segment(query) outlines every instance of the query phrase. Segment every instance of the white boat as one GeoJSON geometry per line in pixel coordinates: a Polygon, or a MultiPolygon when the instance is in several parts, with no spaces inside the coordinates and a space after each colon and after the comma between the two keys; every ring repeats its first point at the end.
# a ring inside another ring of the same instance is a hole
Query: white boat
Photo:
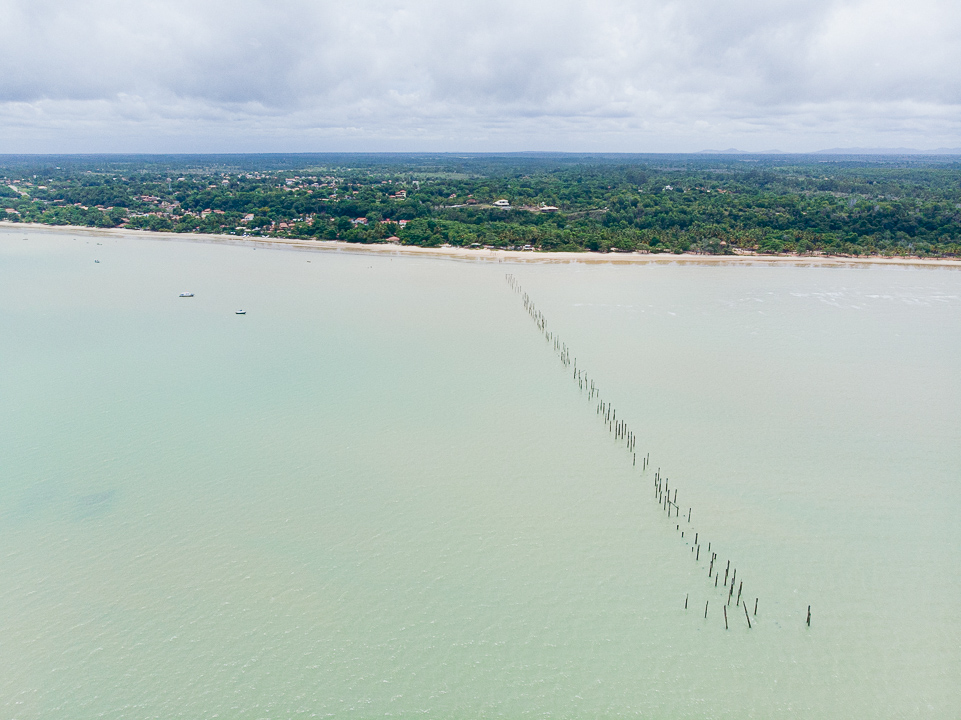
{"type": "Polygon", "coordinates": [[[183,298],[188,297],[194,297],[194,294],[190,292],[184,292],[179,295],[179,297],[183,298]]]}
{"type": "Polygon", "coordinates": [[[245,315],[246,313],[246,311],[242,309],[235,311],[235,314],[238,315],[245,315]]]}

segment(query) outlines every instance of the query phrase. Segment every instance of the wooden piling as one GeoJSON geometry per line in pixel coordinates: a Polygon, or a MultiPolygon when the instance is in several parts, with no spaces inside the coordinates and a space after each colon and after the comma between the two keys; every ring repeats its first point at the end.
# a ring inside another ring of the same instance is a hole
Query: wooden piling
{"type": "MultiPolygon", "coordinates": [[[[609,402],[601,397],[599,387],[583,368],[577,366],[577,358],[572,356],[571,349],[554,333],[547,330],[546,316],[541,312],[513,274],[507,273],[505,278],[510,288],[521,297],[523,306],[565,367],[572,368],[572,377],[578,384],[578,389],[588,395],[588,402],[595,405],[595,413],[601,417],[616,442],[623,441],[626,449],[631,453],[632,467],[637,467],[637,437],[624,420],[617,420],[616,411],[609,402]]],[[[678,518],[674,528],[685,538],[687,533],[680,530],[680,508],[678,504],[678,488],[671,494],[668,478],[662,477],[658,468],[653,475],[654,485],[654,495],[669,517],[678,518]]],[[[736,567],[732,574],[731,561],[727,560],[723,585],[728,588],[727,604],[722,602],[726,631],[729,627],[726,607],[731,604],[736,583],[738,592],[735,604],[741,604],[744,610],[749,629],[752,629],[751,614],[743,598],[743,581],[737,582],[736,567]]],[[[709,578],[713,576],[716,589],[720,583],[720,571],[716,574],[712,571],[718,555],[712,551],[712,543],[708,543],[707,551],[711,556],[709,562],[709,578]]],[[[700,553],[699,532],[690,547],[698,564],[700,553]]],[[[642,453],[641,464],[643,474],[650,466],[650,452],[642,453]]],[[[810,628],[811,620],[811,607],[809,604],[805,623],[810,628]]],[[[689,525],[692,521],[693,508],[689,506],[686,521],[689,525]]],[[[753,615],[757,615],[759,600],[756,596],[753,615]]],[[[706,620],[710,603],[706,601],[704,615],[706,620]]],[[[685,597],[685,611],[689,606],[689,592],[685,597]]]]}

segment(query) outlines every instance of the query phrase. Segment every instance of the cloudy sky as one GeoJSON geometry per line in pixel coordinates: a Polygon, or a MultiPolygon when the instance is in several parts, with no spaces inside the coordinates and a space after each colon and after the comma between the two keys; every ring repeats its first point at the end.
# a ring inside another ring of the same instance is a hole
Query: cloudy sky
{"type": "Polygon", "coordinates": [[[724,149],[807,151],[839,146],[936,148],[961,146],[961,3],[956,0],[521,0],[512,1],[393,0],[0,0],[0,152],[484,151],[532,150],[652,152],[724,149]]]}

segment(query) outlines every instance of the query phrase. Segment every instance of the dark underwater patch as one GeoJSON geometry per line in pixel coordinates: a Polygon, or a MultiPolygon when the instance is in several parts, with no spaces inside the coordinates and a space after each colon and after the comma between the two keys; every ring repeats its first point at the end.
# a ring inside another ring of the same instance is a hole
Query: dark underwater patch
{"type": "Polygon", "coordinates": [[[100,492],[84,495],[77,498],[74,504],[74,517],[78,520],[86,519],[104,514],[112,508],[115,502],[117,495],[116,489],[111,489],[100,492]]]}

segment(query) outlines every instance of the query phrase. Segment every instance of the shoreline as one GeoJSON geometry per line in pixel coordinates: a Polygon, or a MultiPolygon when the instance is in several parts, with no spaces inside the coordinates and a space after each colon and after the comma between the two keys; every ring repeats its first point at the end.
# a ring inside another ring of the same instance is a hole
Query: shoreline
{"type": "Polygon", "coordinates": [[[707,255],[691,253],[674,254],[575,252],[548,252],[450,247],[424,247],[395,244],[363,244],[332,240],[308,240],[292,238],[249,237],[194,233],[170,233],[122,229],[0,221],[0,230],[25,230],[52,233],[69,233],[90,237],[107,237],[189,242],[329,252],[371,253],[398,256],[428,257],[486,262],[509,262],[609,264],[622,265],[675,263],[682,264],[746,264],[814,266],[881,265],[961,268],[961,259],[869,256],[858,257],[745,254],[725,255],[707,255]]]}

